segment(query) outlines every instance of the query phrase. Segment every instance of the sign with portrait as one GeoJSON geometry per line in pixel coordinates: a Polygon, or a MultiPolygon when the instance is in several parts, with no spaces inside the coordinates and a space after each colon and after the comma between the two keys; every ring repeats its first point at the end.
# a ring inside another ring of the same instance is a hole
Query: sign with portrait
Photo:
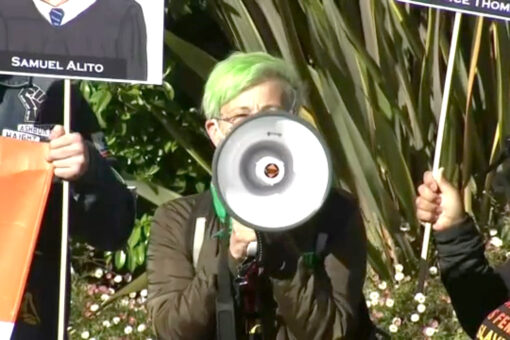
{"type": "Polygon", "coordinates": [[[164,0],[0,0],[0,73],[82,79],[160,84],[162,79],[164,0]]]}

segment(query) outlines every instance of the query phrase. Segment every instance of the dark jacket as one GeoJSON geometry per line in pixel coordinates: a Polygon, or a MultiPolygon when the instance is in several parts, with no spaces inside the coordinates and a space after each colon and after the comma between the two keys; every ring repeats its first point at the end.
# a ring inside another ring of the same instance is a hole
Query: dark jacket
{"type": "Polygon", "coordinates": [[[476,228],[471,218],[467,218],[462,222],[444,231],[434,232],[434,236],[439,258],[439,264],[442,280],[451,298],[454,309],[461,325],[468,335],[474,338],[481,324],[488,314],[509,299],[510,275],[510,262],[507,262],[502,266],[495,269],[490,266],[484,254],[485,247],[482,237],[476,228]]]}
{"type": "MultiPolygon", "coordinates": [[[[345,193],[333,192],[317,215],[304,225],[286,232],[283,243],[275,242],[270,252],[270,260],[280,264],[282,255],[292,271],[284,275],[269,275],[277,322],[276,339],[365,339],[372,330],[362,291],[366,269],[366,237],[358,207],[352,198],[345,193]],[[301,254],[313,252],[318,229],[328,231],[329,235],[324,260],[319,266],[322,275],[304,265],[301,254]],[[295,247],[287,247],[287,243],[292,243],[295,247]],[[328,226],[319,225],[320,221],[328,226]]],[[[215,339],[215,318],[216,278],[220,248],[228,246],[212,236],[221,229],[211,205],[210,191],[202,194],[179,199],[166,203],[157,210],[153,222],[148,252],[149,297],[148,307],[156,334],[161,339],[215,339]],[[196,267],[192,261],[193,236],[196,220],[200,217],[206,217],[205,236],[196,267]],[[205,199],[209,207],[207,215],[198,216],[196,206],[202,204],[205,199]]]]}
{"type": "MultiPolygon", "coordinates": [[[[85,139],[89,154],[89,166],[87,171],[80,179],[70,184],[70,235],[75,239],[85,241],[98,248],[111,250],[121,247],[130,235],[134,221],[134,197],[112,172],[107,159],[101,156],[96,145],[105,156],[107,151],[100,139],[101,135],[95,116],[77,90],[74,89],[72,100],[72,130],[81,133],[85,139]]],[[[13,339],[56,339],[58,308],[58,295],[62,194],[61,183],[55,182],[51,189],[30,271],[25,293],[13,335],[13,339]]],[[[55,124],[62,123],[63,82],[47,78],[11,77],[1,77],[0,82],[0,131],[18,131],[23,130],[22,126],[33,125],[49,129],[55,124]]]]}

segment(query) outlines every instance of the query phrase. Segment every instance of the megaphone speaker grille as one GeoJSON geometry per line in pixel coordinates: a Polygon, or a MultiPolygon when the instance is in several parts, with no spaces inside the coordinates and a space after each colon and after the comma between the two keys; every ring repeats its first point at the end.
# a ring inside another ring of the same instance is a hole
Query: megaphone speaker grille
{"type": "Polygon", "coordinates": [[[262,231],[278,231],[298,226],[315,214],[324,201],[329,191],[331,182],[331,164],[327,147],[315,129],[305,121],[286,113],[259,114],[248,119],[234,129],[216,150],[213,163],[213,181],[219,196],[231,216],[246,225],[262,231]]]}

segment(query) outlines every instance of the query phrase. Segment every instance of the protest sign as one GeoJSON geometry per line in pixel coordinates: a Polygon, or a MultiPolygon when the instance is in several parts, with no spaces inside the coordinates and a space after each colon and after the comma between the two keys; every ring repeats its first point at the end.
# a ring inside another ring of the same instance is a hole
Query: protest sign
{"type": "Polygon", "coordinates": [[[0,263],[0,271],[4,279],[0,281],[0,339],[9,339],[11,335],[22,298],[24,289],[47,200],[50,188],[53,171],[50,164],[44,159],[48,149],[48,144],[25,141],[21,141],[9,138],[0,137],[0,263]]]}
{"type": "Polygon", "coordinates": [[[39,0],[0,0],[0,73],[49,76],[59,78],[93,79],[97,80],[134,82],[160,84],[162,80],[163,28],[164,0],[68,0],[56,7],[52,6],[49,1],[39,0]]]}
{"type": "Polygon", "coordinates": [[[398,1],[435,8],[448,10],[470,14],[489,17],[497,19],[510,20],[510,1],[500,0],[398,0],[398,1]]]}

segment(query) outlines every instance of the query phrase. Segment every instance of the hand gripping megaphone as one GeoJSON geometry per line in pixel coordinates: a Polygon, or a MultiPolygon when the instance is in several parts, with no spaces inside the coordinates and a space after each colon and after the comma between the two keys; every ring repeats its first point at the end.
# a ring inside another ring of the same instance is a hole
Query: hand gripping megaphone
{"type": "Polygon", "coordinates": [[[214,176],[212,180],[218,196],[230,216],[246,226],[259,231],[270,232],[284,231],[301,225],[313,216],[321,207],[329,193],[332,179],[332,169],[329,151],[323,139],[312,125],[300,118],[284,111],[271,111],[257,114],[237,125],[218,147],[214,155],[212,172],[214,176]]]}

